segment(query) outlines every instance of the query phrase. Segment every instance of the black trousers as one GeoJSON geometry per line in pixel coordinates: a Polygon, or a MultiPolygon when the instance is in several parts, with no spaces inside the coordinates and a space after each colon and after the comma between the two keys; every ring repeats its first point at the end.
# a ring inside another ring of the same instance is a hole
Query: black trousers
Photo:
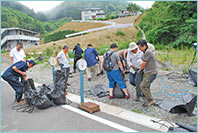
{"type": "Polygon", "coordinates": [[[78,60],[82,58],[82,55],[81,57],[77,56],[75,56],[74,59],[74,64],[73,68],[75,72],[76,68],[76,64],[78,60]]]}

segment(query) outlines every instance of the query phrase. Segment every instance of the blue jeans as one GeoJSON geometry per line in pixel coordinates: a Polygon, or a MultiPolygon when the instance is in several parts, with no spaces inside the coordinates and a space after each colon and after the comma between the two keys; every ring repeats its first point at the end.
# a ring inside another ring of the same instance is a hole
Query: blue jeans
{"type": "Polygon", "coordinates": [[[134,86],[136,86],[137,75],[136,71],[134,74],[130,72],[129,76],[130,84],[134,86]]]}
{"type": "Polygon", "coordinates": [[[108,70],[107,75],[109,82],[109,88],[114,88],[115,87],[115,83],[117,83],[120,87],[120,89],[125,89],[126,87],[126,85],[123,79],[122,78],[119,70],[111,70],[113,71],[109,71],[108,70]]]}

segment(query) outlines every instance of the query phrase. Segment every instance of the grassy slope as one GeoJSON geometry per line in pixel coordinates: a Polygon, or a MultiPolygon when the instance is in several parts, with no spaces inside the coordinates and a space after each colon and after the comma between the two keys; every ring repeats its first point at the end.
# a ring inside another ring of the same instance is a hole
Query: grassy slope
{"type": "MultiPolygon", "coordinates": [[[[93,32],[93,33],[81,36],[78,36],[70,38],[57,41],[48,43],[30,48],[26,49],[25,50],[26,53],[31,52],[34,50],[39,51],[43,51],[47,48],[46,47],[56,47],[62,46],[66,44],[67,44],[71,47],[69,48],[73,48],[74,45],[76,45],[76,43],[80,43],[83,48],[87,48],[86,47],[88,43],[92,43],[94,46],[95,47],[99,47],[103,45],[109,45],[114,42],[120,43],[119,42],[128,40],[132,41],[136,41],[136,37],[137,29],[134,27],[128,27],[126,28],[120,29],[106,30],[97,32],[93,32]],[[117,31],[121,31],[125,33],[125,36],[121,36],[117,35],[116,34],[117,31]],[[55,42],[55,46],[54,44],[55,42]]],[[[125,23],[126,22],[128,21],[129,18],[130,22],[134,22],[134,20],[138,17],[127,17],[128,19],[125,19],[125,23]]],[[[119,22],[120,19],[115,19],[115,21],[119,22]]],[[[123,19],[120,20],[123,22],[123,19]]]]}
{"type": "Polygon", "coordinates": [[[58,28],[55,32],[59,31],[68,30],[82,31],[94,28],[97,28],[107,26],[107,24],[102,23],[98,23],[84,22],[68,22],[70,23],[66,23],[62,26],[58,28]]]}

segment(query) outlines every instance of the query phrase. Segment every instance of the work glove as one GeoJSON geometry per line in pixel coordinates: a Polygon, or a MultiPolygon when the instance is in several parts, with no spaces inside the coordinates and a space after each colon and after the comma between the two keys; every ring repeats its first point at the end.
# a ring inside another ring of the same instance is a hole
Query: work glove
{"type": "Polygon", "coordinates": [[[124,69],[122,72],[121,70],[121,75],[124,76],[125,74],[124,69]]]}
{"type": "Polygon", "coordinates": [[[142,72],[143,70],[138,69],[137,72],[138,74],[142,72]]]}
{"type": "Polygon", "coordinates": [[[64,65],[61,63],[59,65],[61,69],[62,69],[64,65]]]}
{"type": "Polygon", "coordinates": [[[102,76],[104,73],[104,71],[102,69],[100,73],[102,76]]]}

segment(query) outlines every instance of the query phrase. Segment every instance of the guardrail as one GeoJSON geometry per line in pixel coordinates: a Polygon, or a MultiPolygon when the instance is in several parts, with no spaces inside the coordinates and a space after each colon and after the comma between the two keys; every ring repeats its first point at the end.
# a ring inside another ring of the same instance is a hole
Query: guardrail
{"type": "Polygon", "coordinates": [[[4,37],[2,41],[1,39],[1,47],[3,47],[4,43],[9,40],[27,40],[36,41],[40,41],[40,39],[36,37],[33,37],[21,35],[8,35],[4,37]]]}
{"type": "Polygon", "coordinates": [[[133,26],[133,23],[129,24],[117,24],[113,22],[107,21],[89,21],[75,20],[71,21],[74,22],[89,22],[102,23],[111,24],[111,25],[98,28],[90,29],[89,29],[85,31],[80,32],[71,34],[64,36],[67,38],[74,36],[81,35],[88,33],[90,33],[95,31],[99,32],[98,31],[109,29],[125,28],[126,27],[133,26]]]}

